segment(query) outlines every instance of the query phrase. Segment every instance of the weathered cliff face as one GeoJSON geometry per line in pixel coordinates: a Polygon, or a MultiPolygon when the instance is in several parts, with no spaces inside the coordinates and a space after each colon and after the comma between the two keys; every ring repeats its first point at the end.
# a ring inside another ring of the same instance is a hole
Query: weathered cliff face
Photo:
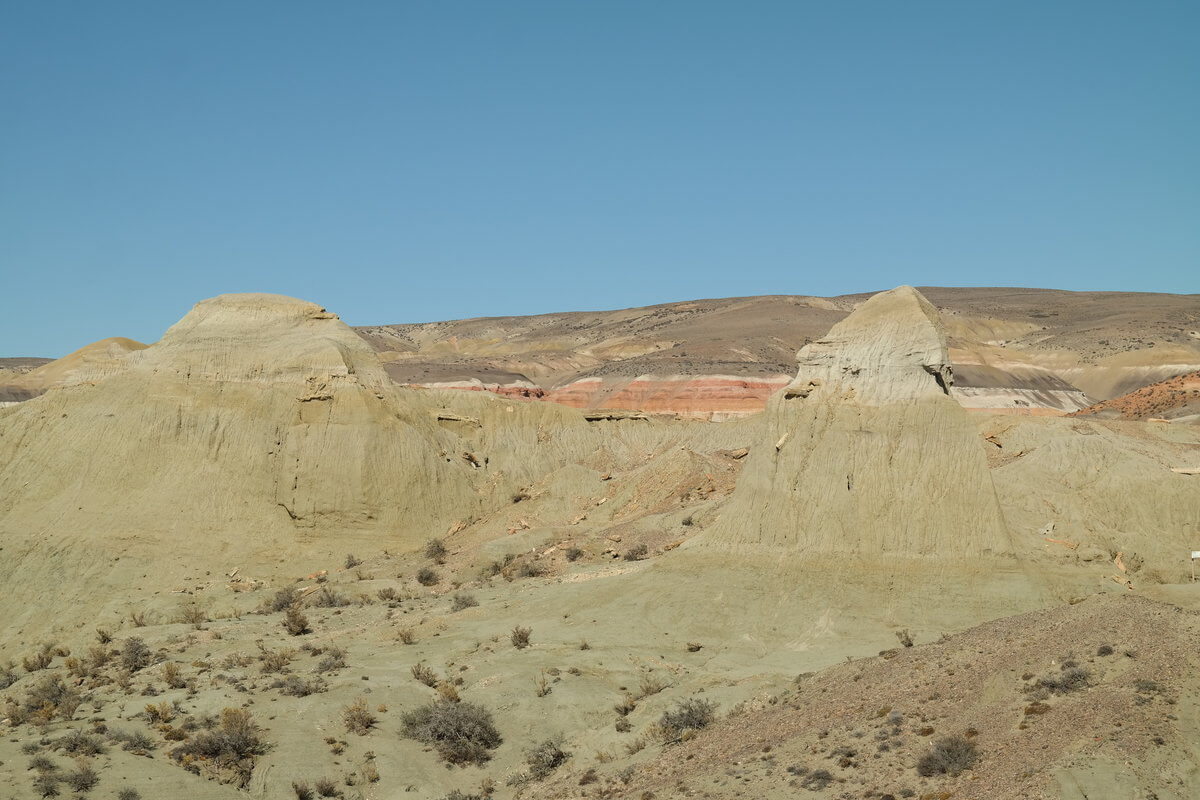
{"type": "Polygon", "coordinates": [[[947,394],[953,382],[944,331],[935,309],[914,289],[903,287],[873,297],[821,339],[800,350],[798,376],[767,405],[767,439],[753,449],[730,504],[718,525],[704,537],[709,546],[813,556],[817,555],[935,557],[949,561],[1011,555],[1012,550],[978,436],[966,411],[947,394]]]}

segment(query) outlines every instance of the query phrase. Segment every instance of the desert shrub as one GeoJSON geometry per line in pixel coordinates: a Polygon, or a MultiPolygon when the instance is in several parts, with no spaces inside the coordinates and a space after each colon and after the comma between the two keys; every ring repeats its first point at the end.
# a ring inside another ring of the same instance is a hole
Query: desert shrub
{"type": "Polygon", "coordinates": [[[170,755],[176,761],[189,765],[196,761],[205,761],[220,769],[233,770],[243,787],[248,781],[254,765],[254,758],[265,753],[269,744],[261,737],[259,729],[248,711],[238,708],[226,708],[221,712],[219,724],[213,729],[201,732],[185,743],[171,751],[170,755]]]}
{"type": "Polygon", "coordinates": [[[313,790],[307,782],[301,781],[293,781],[292,788],[297,800],[314,800],[315,794],[313,790]]]}
{"type": "Polygon", "coordinates": [[[364,563],[353,554],[347,554],[344,564],[346,569],[351,569],[364,563]]]}
{"type": "Polygon", "coordinates": [[[532,629],[520,626],[515,626],[510,635],[510,639],[514,647],[518,649],[523,649],[529,646],[532,629]]]}
{"type": "Polygon", "coordinates": [[[910,633],[907,629],[895,632],[899,643],[905,648],[910,648],[914,646],[914,641],[910,633]]]}
{"type": "Polygon", "coordinates": [[[298,589],[294,586],[287,586],[277,590],[274,594],[263,606],[263,613],[275,612],[276,613],[285,611],[300,601],[301,595],[298,589]]]}
{"type": "Polygon", "coordinates": [[[955,776],[972,766],[978,759],[978,752],[975,744],[964,736],[956,735],[940,738],[935,742],[931,751],[920,758],[917,765],[918,774],[925,777],[943,774],[955,776]]]}
{"type": "Polygon", "coordinates": [[[130,672],[135,672],[146,667],[151,663],[152,658],[151,651],[140,637],[131,637],[123,643],[120,658],[122,667],[130,672]]]}
{"type": "Polygon", "coordinates": [[[124,787],[117,793],[117,800],[141,800],[141,795],[137,790],[131,787],[124,787]]]}
{"type": "Polygon", "coordinates": [[[676,741],[680,739],[685,731],[693,731],[702,729],[708,726],[715,718],[716,705],[710,701],[693,698],[689,698],[678,702],[674,708],[664,712],[659,721],[658,726],[661,737],[667,741],[676,741]]]}
{"type": "Polygon", "coordinates": [[[377,591],[377,597],[384,602],[394,602],[400,599],[398,593],[394,587],[386,587],[377,591]]]}
{"type": "Polygon", "coordinates": [[[176,616],[176,622],[193,625],[198,630],[202,624],[208,621],[208,616],[206,610],[193,603],[182,606],[176,616]]]}
{"type": "Polygon", "coordinates": [[[155,704],[147,704],[144,709],[145,716],[151,724],[157,724],[169,722],[175,718],[177,710],[173,704],[165,702],[155,704]]]}
{"type": "Polygon", "coordinates": [[[324,680],[317,678],[307,680],[293,674],[290,674],[272,683],[272,688],[278,689],[282,694],[290,696],[303,697],[327,691],[327,685],[324,680]]]}
{"type": "Polygon", "coordinates": [[[454,596],[451,607],[451,612],[457,612],[471,607],[475,607],[479,605],[478,600],[473,595],[465,593],[459,593],[454,596]]]}
{"type": "Polygon", "coordinates": [[[647,545],[643,543],[640,543],[623,554],[623,559],[626,561],[638,561],[643,559],[648,555],[649,549],[647,545]]]}
{"type": "Polygon", "coordinates": [[[577,547],[570,547],[565,552],[566,559],[570,562],[574,562],[584,555],[584,551],[577,547]]]}
{"type": "Polygon", "coordinates": [[[64,720],[70,720],[81,701],[81,696],[77,691],[65,684],[58,674],[47,676],[29,688],[21,702],[10,702],[6,705],[5,714],[14,726],[30,721],[39,724],[46,724],[56,716],[64,720]]]}
{"type": "Polygon", "coordinates": [[[335,647],[330,647],[325,652],[324,656],[315,669],[316,673],[325,673],[344,668],[347,666],[346,659],[347,651],[341,648],[335,647]]]}
{"type": "Polygon", "coordinates": [[[1096,655],[1101,657],[1108,656],[1112,655],[1114,651],[1113,647],[1107,644],[1105,644],[1098,647],[1096,655]]]}
{"type": "Polygon", "coordinates": [[[73,791],[79,794],[87,793],[99,783],[99,776],[89,763],[79,761],[76,770],[65,774],[62,779],[73,791]]]}
{"type": "Polygon", "coordinates": [[[520,563],[516,569],[515,574],[517,578],[525,578],[540,577],[548,574],[545,566],[538,562],[526,560],[520,563]]]}
{"type": "Polygon", "coordinates": [[[318,795],[322,797],[337,797],[340,793],[337,783],[334,780],[327,777],[322,777],[314,781],[314,787],[318,795]]]}
{"type": "Polygon", "coordinates": [[[58,652],[54,643],[47,642],[42,644],[34,654],[22,657],[22,666],[26,672],[33,672],[42,670],[49,667],[58,652]]]}
{"type": "Polygon", "coordinates": [[[651,696],[660,692],[667,687],[668,684],[657,676],[652,674],[646,674],[641,678],[637,699],[641,699],[651,696]]]}
{"type": "Polygon", "coordinates": [[[807,773],[801,780],[801,786],[806,789],[812,791],[821,791],[829,787],[834,781],[834,777],[827,769],[819,769],[807,773]]]}
{"type": "Polygon", "coordinates": [[[416,643],[416,633],[410,628],[402,628],[397,633],[397,638],[402,644],[409,645],[416,643]]]}
{"type": "Polygon", "coordinates": [[[157,745],[154,740],[141,731],[125,731],[113,730],[108,733],[110,740],[121,745],[123,750],[137,754],[148,754],[155,749],[157,745]]]}
{"type": "Polygon", "coordinates": [[[111,642],[113,638],[112,633],[105,628],[101,627],[96,627],[96,633],[97,639],[100,644],[107,644],[111,642]]]}
{"type": "Polygon", "coordinates": [[[377,718],[370,710],[364,697],[360,697],[343,709],[342,716],[347,732],[354,733],[360,735],[366,735],[377,722],[377,718]]]}
{"type": "Polygon", "coordinates": [[[183,678],[180,665],[176,662],[166,662],[163,666],[163,678],[168,687],[174,689],[182,688],[187,684],[183,678]]]}
{"type": "Polygon", "coordinates": [[[417,571],[416,576],[417,582],[424,586],[432,586],[437,584],[440,580],[439,574],[431,568],[427,567],[422,567],[417,571]]]}
{"type": "Polygon", "coordinates": [[[489,751],[501,745],[502,738],[495,727],[491,713],[481,706],[470,702],[454,703],[441,700],[425,705],[403,715],[402,720],[403,735],[434,747],[442,759],[451,764],[482,764],[490,759],[489,751]]]}
{"type": "Polygon", "coordinates": [[[429,667],[422,662],[411,666],[411,673],[414,679],[423,684],[432,688],[436,687],[439,681],[437,674],[429,667]]]}
{"type": "Polygon", "coordinates": [[[20,675],[15,670],[15,666],[10,662],[6,662],[0,665],[0,690],[6,689],[15,683],[20,679],[20,675]]]}
{"type": "Polygon", "coordinates": [[[44,755],[38,755],[30,759],[27,769],[33,771],[35,770],[40,773],[49,772],[56,772],[59,768],[57,764],[51,759],[44,755]]]}
{"type": "Polygon", "coordinates": [[[529,768],[529,776],[536,780],[541,780],[548,776],[570,758],[570,753],[562,749],[560,740],[548,739],[526,752],[526,762],[529,768]]]}
{"type": "Polygon", "coordinates": [[[298,605],[292,605],[288,609],[282,624],[284,628],[289,635],[296,636],[307,634],[311,631],[308,618],[302,613],[298,605]]]}
{"type": "Polygon", "coordinates": [[[263,649],[260,653],[259,657],[260,665],[260,671],[264,674],[271,674],[285,671],[288,667],[295,655],[295,651],[288,649],[277,650],[263,649]]]}
{"type": "Polygon", "coordinates": [[[1090,681],[1090,674],[1086,669],[1075,666],[1064,667],[1058,674],[1041,677],[1036,685],[1054,694],[1067,694],[1086,687],[1090,681]]]}
{"type": "Polygon", "coordinates": [[[139,611],[131,610],[129,613],[128,618],[131,624],[135,627],[144,627],[147,623],[147,615],[145,611],[139,611]]]}
{"type": "Polygon", "coordinates": [[[37,775],[32,782],[34,791],[43,798],[56,797],[61,794],[59,787],[62,778],[60,774],[56,772],[45,772],[37,775]]]}
{"type": "Polygon", "coordinates": [[[342,594],[338,592],[329,586],[324,586],[320,592],[314,597],[313,606],[324,608],[329,608],[344,607],[350,605],[351,601],[342,594]]]}
{"type": "Polygon", "coordinates": [[[104,741],[98,736],[78,730],[71,730],[52,744],[52,748],[56,750],[62,750],[65,754],[73,756],[92,756],[105,752],[104,741]]]}
{"type": "Polygon", "coordinates": [[[447,701],[456,703],[460,701],[460,696],[454,684],[448,681],[442,681],[436,687],[439,697],[447,701]]]}
{"type": "Polygon", "coordinates": [[[443,562],[447,554],[447,550],[442,540],[437,538],[432,538],[426,544],[424,550],[425,557],[439,564],[443,562]]]}

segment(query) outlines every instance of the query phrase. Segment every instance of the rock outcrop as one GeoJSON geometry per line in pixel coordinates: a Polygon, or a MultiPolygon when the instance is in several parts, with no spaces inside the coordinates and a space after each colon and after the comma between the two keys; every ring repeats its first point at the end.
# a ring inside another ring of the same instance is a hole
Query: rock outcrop
{"type": "Polygon", "coordinates": [[[823,337],[800,350],[798,376],[768,404],[765,440],[753,448],[730,504],[716,527],[706,535],[706,546],[776,552],[793,556],[930,557],[952,561],[1011,555],[1012,549],[978,436],[965,410],[948,395],[953,382],[944,329],[936,311],[915,289],[902,287],[874,296],[823,337]]]}

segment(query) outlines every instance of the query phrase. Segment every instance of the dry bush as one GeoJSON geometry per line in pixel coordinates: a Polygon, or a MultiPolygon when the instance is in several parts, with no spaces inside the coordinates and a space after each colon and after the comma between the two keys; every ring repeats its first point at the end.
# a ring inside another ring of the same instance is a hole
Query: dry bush
{"type": "Polygon", "coordinates": [[[105,753],[106,749],[103,740],[97,735],[85,733],[79,730],[71,730],[50,745],[56,751],[60,750],[67,755],[74,756],[92,756],[105,753]]]}
{"type": "Polygon", "coordinates": [[[290,674],[271,683],[271,688],[278,689],[282,694],[290,696],[303,697],[313,694],[325,692],[328,688],[324,680],[317,678],[306,680],[294,674],[290,674]]]}
{"type": "Polygon", "coordinates": [[[145,611],[131,611],[129,613],[128,618],[131,624],[135,627],[144,627],[147,623],[147,616],[145,611]]]}
{"type": "Polygon", "coordinates": [[[666,742],[680,741],[686,731],[695,731],[707,727],[715,718],[716,705],[710,701],[693,698],[688,698],[677,703],[673,709],[664,712],[657,725],[659,736],[666,742]]]}
{"type": "Polygon", "coordinates": [[[514,647],[518,649],[523,649],[529,646],[532,631],[531,628],[516,626],[511,632],[510,639],[514,647]]]}
{"type": "Polygon", "coordinates": [[[351,601],[344,595],[338,592],[329,586],[324,586],[320,592],[314,597],[313,606],[324,608],[329,608],[344,607],[350,605],[351,601]]]}
{"type": "Polygon", "coordinates": [[[278,589],[269,600],[265,601],[261,611],[263,613],[280,612],[285,611],[299,602],[301,598],[301,594],[297,588],[293,586],[288,586],[278,589]]]}
{"type": "Polygon", "coordinates": [[[547,678],[545,670],[541,670],[538,677],[534,679],[535,693],[537,697],[546,697],[552,690],[550,683],[547,678]]]}
{"type": "Polygon", "coordinates": [[[625,694],[620,702],[615,705],[614,710],[622,717],[626,716],[636,709],[636,700],[631,694],[625,694]]]}
{"type": "Polygon", "coordinates": [[[185,766],[193,766],[197,762],[206,762],[216,769],[231,772],[234,780],[241,788],[247,784],[253,770],[255,757],[264,754],[268,748],[268,743],[261,737],[259,728],[248,711],[238,708],[226,708],[221,712],[219,725],[213,729],[199,733],[189,741],[171,751],[171,757],[185,766]]]}
{"type": "Polygon", "coordinates": [[[344,564],[346,569],[352,569],[364,563],[353,554],[347,554],[344,564]]]}
{"type": "Polygon", "coordinates": [[[0,690],[6,689],[15,683],[20,679],[20,675],[15,670],[15,665],[11,662],[0,663],[0,690]]]}
{"type": "Polygon", "coordinates": [[[360,697],[343,709],[342,716],[347,732],[354,733],[360,735],[366,735],[377,722],[377,718],[370,710],[364,697],[360,697]]]}
{"type": "Polygon", "coordinates": [[[437,538],[433,538],[426,543],[424,550],[425,557],[439,564],[443,564],[447,554],[447,550],[442,540],[437,538]]]}
{"type": "Polygon", "coordinates": [[[308,619],[300,610],[299,605],[293,605],[288,608],[282,624],[284,628],[289,635],[296,636],[303,635],[311,632],[308,619]]]}
{"type": "Polygon", "coordinates": [[[377,596],[381,602],[395,602],[399,600],[399,596],[397,590],[392,587],[385,587],[377,591],[377,596]]]}
{"type": "Polygon", "coordinates": [[[295,655],[295,651],[290,649],[272,650],[263,648],[259,655],[260,667],[260,671],[264,674],[271,674],[285,671],[288,667],[295,655]]]}
{"type": "Polygon", "coordinates": [[[314,780],[314,787],[319,796],[324,797],[336,797],[341,794],[335,781],[326,777],[314,780]]]}
{"type": "Polygon", "coordinates": [[[176,662],[166,662],[163,667],[163,678],[168,687],[174,689],[184,688],[186,683],[182,675],[182,671],[180,665],[176,662]]]}
{"type": "Polygon", "coordinates": [[[33,655],[22,657],[22,665],[26,672],[33,672],[42,670],[49,667],[55,657],[61,653],[54,643],[48,642],[42,644],[39,648],[33,655]]]}
{"type": "Polygon", "coordinates": [[[461,699],[456,687],[448,681],[442,681],[437,685],[436,689],[440,698],[446,701],[455,703],[460,702],[461,699]]]}
{"type": "Polygon", "coordinates": [[[65,784],[78,794],[86,794],[99,783],[99,776],[91,765],[85,761],[79,760],[75,771],[64,774],[63,779],[65,784]]]}
{"type": "Polygon", "coordinates": [[[418,583],[424,586],[432,586],[437,584],[440,580],[440,576],[436,571],[429,567],[422,567],[417,572],[415,577],[418,583]]]}
{"type": "Polygon", "coordinates": [[[462,593],[458,593],[454,595],[451,607],[451,612],[457,612],[472,607],[477,607],[479,603],[473,594],[462,593]]]}
{"type": "Polygon", "coordinates": [[[140,793],[135,789],[131,787],[124,787],[117,793],[117,800],[142,800],[140,793]]]}
{"type": "Polygon", "coordinates": [[[628,561],[639,561],[644,559],[648,555],[649,549],[647,545],[643,543],[640,543],[623,554],[623,560],[628,561]]]}
{"type": "Polygon", "coordinates": [[[900,644],[905,648],[910,648],[914,646],[914,641],[911,635],[907,629],[895,632],[900,644]]]}
{"type": "Polygon", "coordinates": [[[144,733],[139,731],[128,732],[130,731],[110,730],[107,735],[111,742],[120,743],[123,750],[138,755],[149,755],[156,747],[156,742],[144,733]]]}
{"type": "Polygon", "coordinates": [[[413,678],[419,682],[431,688],[435,688],[440,680],[434,670],[426,665],[422,662],[411,666],[411,673],[413,678]]]}
{"type": "Polygon", "coordinates": [[[918,774],[925,777],[943,774],[954,776],[971,767],[978,759],[977,748],[972,741],[961,735],[956,735],[941,738],[934,743],[932,751],[922,756],[917,763],[918,774]]]}
{"type": "Polygon", "coordinates": [[[520,563],[515,571],[515,576],[519,578],[525,578],[540,577],[547,574],[547,570],[545,566],[538,562],[526,560],[520,563]]]}
{"type": "Polygon", "coordinates": [[[468,702],[456,703],[436,701],[404,714],[402,718],[402,735],[434,747],[442,759],[451,764],[482,764],[490,759],[490,750],[502,744],[502,738],[495,727],[491,713],[481,706],[468,702]]]}
{"type": "Polygon", "coordinates": [[[313,790],[306,781],[292,781],[292,788],[297,800],[314,800],[315,794],[313,790]]]}
{"type": "Polygon", "coordinates": [[[570,547],[565,552],[566,559],[570,562],[574,562],[584,555],[584,551],[577,547],[570,547]]]}
{"type": "Polygon", "coordinates": [[[152,726],[172,721],[176,715],[176,709],[173,704],[166,702],[162,702],[157,704],[147,704],[144,709],[145,716],[152,726]]]}
{"type": "Polygon", "coordinates": [[[19,702],[10,700],[5,706],[5,713],[12,725],[16,726],[28,721],[40,725],[47,724],[56,717],[65,720],[71,720],[82,699],[79,693],[65,684],[59,674],[48,675],[28,689],[23,699],[19,702]]]}
{"type": "Polygon", "coordinates": [[[642,676],[637,695],[635,699],[639,700],[656,694],[667,688],[668,684],[657,676],[649,673],[642,676]]]}
{"type": "Polygon", "coordinates": [[[149,666],[152,660],[152,653],[142,639],[138,637],[131,637],[123,643],[120,658],[122,667],[132,673],[149,666]]]}
{"type": "Polygon", "coordinates": [[[113,637],[110,631],[102,627],[96,627],[96,633],[97,639],[100,644],[107,644],[112,641],[113,637]]]}
{"type": "Polygon", "coordinates": [[[561,748],[561,740],[553,739],[548,739],[526,752],[526,762],[529,767],[529,776],[536,780],[543,780],[570,758],[571,754],[561,748]]]}
{"type": "Polygon", "coordinates": [[[1026,693],[1036,694],[1039,689],[1057,695],[1067,694],[1087,687],[1090,682],[1090,674],[1088,670],[1074,665],[1074,662],[1065,662],[1059,673],[1041,677],[1026,693]]]}
{"type": "Polygon", "coordinates": [[[208,616],[206,610],[193,603],[182,606],[176,617],[176,622],[193,625],[198,630],[203,624],[208,621],[208,616]]]}
{"type": "Polygon", "coordinates": [[[315,669],[316,672],[321,674],[338,670],[347,667],[346,659],[347,653],[345,649],[333,646],[331,646],[324,651],[324,656],[315,669]]]}

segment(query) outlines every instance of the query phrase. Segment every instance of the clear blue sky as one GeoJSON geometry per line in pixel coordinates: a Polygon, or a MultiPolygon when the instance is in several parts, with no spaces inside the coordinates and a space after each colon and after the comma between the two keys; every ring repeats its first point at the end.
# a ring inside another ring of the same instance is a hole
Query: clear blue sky
{"type": "Polygon", "coordinates": [[[355,324],[632,306],[679,299],[770,293],[832,294],[910,284],[1036,286],[1198,292],[1200,284],[1200,2],[661,2],[220,2],[71,2],[2,0],[0,9],[0,355],[61,355],[94,339],[117,334],[151,342],[197,300],[225,292],[270,291],[316,300],[355,324]]]}

